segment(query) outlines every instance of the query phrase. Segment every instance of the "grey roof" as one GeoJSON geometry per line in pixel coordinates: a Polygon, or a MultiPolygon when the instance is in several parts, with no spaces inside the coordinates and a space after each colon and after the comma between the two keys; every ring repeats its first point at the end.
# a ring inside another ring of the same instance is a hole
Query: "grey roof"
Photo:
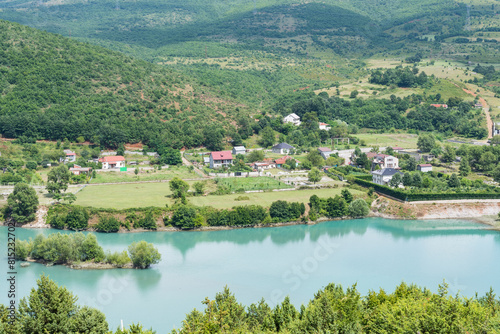
{"type": "Polygon", "coordinates": [[[232,148],[234,149],[232,150],[246,150],[244,146],[236,146],[232,148]]]}
{"type": "Polygon", "coordinates": [[[372,174],[375,174],[385,176],[391,176],[397,173],[404,174],[399,171],[393,168],[382,168],[384,169],[377,170],[372,172],[372,174]]]}
{"type": "Polygon", "coordinates": [[[278,144],[272,147],[272,149],[294,149],[294,147],[286,143],[281,143],[279,144],[278,144]]]}

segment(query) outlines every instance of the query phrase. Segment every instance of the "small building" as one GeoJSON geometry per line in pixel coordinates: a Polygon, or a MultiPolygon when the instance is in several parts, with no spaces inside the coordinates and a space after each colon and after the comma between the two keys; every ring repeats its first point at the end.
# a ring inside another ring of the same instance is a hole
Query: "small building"
{"type": "Polygon", "coordinates": [[[500,135],[500,122],[495,122],[497,123],[493,123],[493,136],[498,135],[500,135]]]}
{"type": "Polygon", "coordinates": [[[203,160],[204,164],[209,165],[210,163],[210,158],[209,156],[207,157],[203,157],[203,160]]]}
{"type": "Polygon", "coordinates": [[[232,153],[234,155],[240,154],[244,155],[246,154],[246,150],[244,146],[235,146],[234,148],[233,146],[232,153]]]}
{"type": "Polygon", "coordinates": [[[430,104],[430,106],[437,108],[442,108],[447,109],[448,107],[448,105],[446,104],[430,104]]]}
{"type": "Polygon", "coordinates": [[[333,152],[330,148],[326,147],[320,147],[319,146],[318,151],[325,160],[329,158],[329,157],[333,152]]]}
{"type": "Polygon", "coordinates": [[[286,143],[281,143],[272,147],[272,151],[273,153],[284,154],[289,154],[291,150],[295,149],[294,147],[286,143]]]}
{"type": "Polygon", "coordinates": [[[379,169],[388,168],[394,168],[398,169],[399,167],[399,159],[393,156],[389,155],[376,153],[372,152],[368,152],[367,154],[367,158],[372,161],[372,170],[374,170],[377,165],[381,168],[379,169]]]}
{"type": "Polygon", "coordinates": [[[256,170],[260,171],[275,168],[277,166],[275,162],[271,160],[264,160],[266,161],[254,162],[254,163],[250,165],[254,170],[256,170]]]}
{"type": "Polygon", "coordinates": [[[330,125],[329,127],[327,123],[319,122],[319,130],[325,130],[327,131],[331,129],[330,125]]]}
{"type": "Polygon", "coordinates": [[[125,166],[125,158],[122,156],[106,156],[98,160],[102,163],[102,169],[115,169],[124,168],[125,166]]]}
{"type": "Polygon", "coordinates": [[[210,153],[209,159],[210,168],[215,169],[223,167],[228,167],[233,164],[233,159],[231,151],[215,151],[210,153]]]}
{"type": "Polygon", "coordinates": [[[483,108],[483,105],[481,103],[477,103],[473,106],[477,109],[479,109],[483,108]]]}
{"type": "Polygon", "coordinates": [[[291,159],[295,161],[295,166],[297,167],[299,163],[299,161],[295,159],[288,155],[285,156],[274,160],[274,162],[277,168],[282,168],[286,162],[286,161],[291,159]]]}
{"type": "Polygon", "coordinates": [[[76,153],[70,150],[65,150],[62,152],[64,152],[66,156],[64,160],[64,162],[75,162],[76,160],[76,153]]]}
{"type": "Polygon", "coordinates": [[[422,172],[424,173],[433,171],[432,170],[432,165],[430,164],[418,164],[417,166],[417,170],[422,172]]]}
{"type": "Polygon", "coordinates": [[[292,113],[283,118],[283,123],[290,123],[294,125],[298,126],[301,124],[300,117],[294,113],[292,113]]]}
{"type": "Polygon", "coordinates": [[[372,176],[372,182],[381,185],[387,185],[395,174],[399,173],[403,177],[403,173],[393,168],[384,168],[379,170],[373,171],[371,172],[372,176]]]}
{"type": "Polygon", "coordinates": [[[69,170],[73,175],[88,174],[91,172],[92,168],[90,167],[82,167],[78,165],[74,165],[74,166],[69,169],[69,170]]]}

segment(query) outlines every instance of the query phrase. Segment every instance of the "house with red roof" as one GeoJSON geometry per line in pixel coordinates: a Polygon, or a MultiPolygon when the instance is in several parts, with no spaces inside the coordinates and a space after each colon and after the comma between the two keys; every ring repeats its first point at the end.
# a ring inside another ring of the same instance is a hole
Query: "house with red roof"
{"type": "Polygon", "coordinates": [[[285,156],[274,160],[276,167],[281,168],[285,164],[287,160],[291,160],[290,159],[295,161],[295,166],[297,167],[299,163],[299,161],[295,159],[288,155],[285,156]]]}
{"type": "Polygon", "coordinates": [[[99,162],[103,163],[102,164],[102,169],[114,169],[118,168],[125,167],[125,158],[122,156],[105,156],[105,157],[99,159],[99,162]]]}
{"type": "Polygon", "coordinates": [[[64,150],[64,152],[66,156],[64,160],[64,162],[75,162],[76,160],[76,153],[70,150],[64,150]]]}
{"type": "Polygon", "coordinates": [[[211,169],[215,169],[223,167],[228,167],[233,164],[233,157],[231,151],[215,151],[210,153],[209,159],[210,167],[211,169]]]}
{"type": "Polygon", "coordinates": [[[448,107],[448,105],[446,104],[430,104],[430,106],[437,108],[442,108],[447,109],[448,107]]]}

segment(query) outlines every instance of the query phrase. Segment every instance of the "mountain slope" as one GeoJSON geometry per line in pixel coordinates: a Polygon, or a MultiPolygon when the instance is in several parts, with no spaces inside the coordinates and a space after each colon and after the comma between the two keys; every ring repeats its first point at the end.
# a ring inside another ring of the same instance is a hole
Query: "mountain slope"
{"type": "Polygon", "coordinates": [[[228,125],[235,113],[235,103],[211,94],[208,88],[202,87],[193,80],[167,68],[131,58],[122,54],[9,22],[0,20],[0,131],[3,136],[10,137],[24,136],[54,140],[67,138],[74,141],[79,137],[108,146],[115,146],[120,142],[135,142],[140,141],[153,144],[160,141],[176,147],[201,145],[214,136],[203,131],[211,131],[213,123],[219,133],[228,125]]]}

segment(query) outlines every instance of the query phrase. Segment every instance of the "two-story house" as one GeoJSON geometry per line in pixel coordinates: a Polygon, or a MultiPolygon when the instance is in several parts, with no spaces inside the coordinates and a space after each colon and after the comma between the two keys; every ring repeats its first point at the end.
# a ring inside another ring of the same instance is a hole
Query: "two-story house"
{"type": "Polygon", "coordinates": [[[215,169],[223,167],[229,167],[233,162],[233,157],[231,151],[215,151],[210,153],[210,158],[209,162],[210,164],[210,168],[215,169]]]}

